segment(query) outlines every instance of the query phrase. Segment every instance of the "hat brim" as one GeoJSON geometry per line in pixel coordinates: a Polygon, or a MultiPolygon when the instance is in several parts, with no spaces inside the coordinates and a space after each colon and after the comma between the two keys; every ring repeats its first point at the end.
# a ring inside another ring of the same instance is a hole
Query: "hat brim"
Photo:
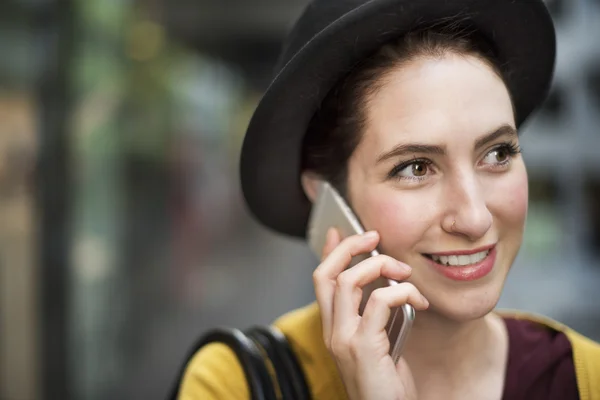
{"type": "Polygon", "coordinates": [[[457,15],[468,15],[469,21],[495,46],[502,69],[508,68],[505,78],[515,106],[517,125],[521,124],[545,99],[551,83],[554,70],[556,48],[554,26],[546,8],[541,1],[480,0],[425,1],[376,0],[368,2],[341,17],[314,36],[280,71],[266,91],[251,120],[244,140],[240,162],[240,174],[243,193],[250,210],[263,224],[281,233],[297,237],[304,237],[311,206],[302,189],[300,179],[302,141],[308,125],[318,106],[335,83],[359,61],[389,41],[404,34],[417,21],[424,24],[457,15]]]}

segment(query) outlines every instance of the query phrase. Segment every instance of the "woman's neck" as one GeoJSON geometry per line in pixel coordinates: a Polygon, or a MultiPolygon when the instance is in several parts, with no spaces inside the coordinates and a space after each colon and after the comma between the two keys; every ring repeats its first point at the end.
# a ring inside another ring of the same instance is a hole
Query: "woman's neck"
{"type": "Polygon", "coordinates": [[[508,335],[504,323],[500,317],[492,313],[478,319],[466,322],[460,322],[452,321],[432,311],[418,314],[406,345],[403,356],[409,365],[418,388],[426,386],[435,381],[437,387],[444,386],[452,387],[457,381],[463,385],[468,384],[469,379],[480,380],[487,375],[503,374],[506,366],[508,347],[508,335]]]}

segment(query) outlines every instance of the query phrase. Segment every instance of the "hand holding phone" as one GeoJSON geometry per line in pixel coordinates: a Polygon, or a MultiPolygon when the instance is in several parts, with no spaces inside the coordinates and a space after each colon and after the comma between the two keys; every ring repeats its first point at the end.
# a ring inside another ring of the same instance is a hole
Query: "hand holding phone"
{"type": "MultiPolygon", "coordinates": [[[[320,257],[326,242],[326,236],[329,229],[333,227],[345,238],[354,235],[361,235],[366,232],[361,223],[342,197],[328,182],[322,182],[317,199],[313,207],[309,221],[307,236],[309,245],[315,254],[320,257]]],[[[405,304],[393,310],[386,326],[386,331],[390,341],[390,354],[395,364],[399,360],[403,346],[407,338],[415,316],[414,308],[409,304],[405,304]]],[[[380,288],[398,285],[398,281],[381,276],[378,277],[361,288],[363,293],[358,312],[362,316],[366,305],[372,292],[380,288]]],[[[368,253],[356,255],[348,265],[348,269],[371,257],[379,257],[379,252],[375,248],[368,253]]]]}
{"type": "MultiPolygon", "coordinates": [[[[324,343],[337,364],[343,382],[350,399],[416,399],[416,392],[410,369],[401,356],[396,363],[389,354],[394,350],[392,344],[395,340],[390,341],[389,326],[410,326],[393,320],[393,310],[401,310],[410,303],[417,309],[427,309],[428,303],[413,285],[402,281],[410,277],[410,268],[390,257],[374,253],[380,238],[376,231],[365,234],[352,234],[346,237],[338,225],[324,223],[325,228],[320,228],[311,223],[314,232],[307,234],[313,250],[319,249],[315,233],[324,232],[321,249],[325,249],[322,261],[313,274],[316,294],[321,311],[324,343]],[[369,286],[378,281],[385,283],[388,279],[399,282],[393,286],[385,284],[370,291],[369,286]],[[350,255],[357,255],[363,261],[351,260],[350,255]]],[[[333,211],[324,214],[315,207],[312,220],[326,221],[334,216],[333,211]]],[[[316,202],[323,205],[326,199],[316,202]]]]}

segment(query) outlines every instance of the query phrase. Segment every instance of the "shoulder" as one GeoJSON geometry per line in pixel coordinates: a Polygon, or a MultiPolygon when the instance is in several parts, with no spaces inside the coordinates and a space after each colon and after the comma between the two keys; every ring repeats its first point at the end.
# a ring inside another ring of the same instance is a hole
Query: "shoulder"
{"type": "Polygon", "coordinates": [[[214,343],[205,346],[196,352],[187,365],[181,384],[179,394],[179,400],[195,400],[204,399],[208,400],[227,399],[248,399],[249,395],[242,367],[233,351],[223,344],[214,343]]]}
{"type": "Polygon", "coordinates": [[[502,317],[523,321],[527,321],[537,326],[556,332],[561,332],[568,338],[573,348],[573,352],[581,353],[582,357],[599,362],[598,358],[600,355],[600,343],[596,342],[591,339],[584,336],[562,323],[547,317],[533,313],[511,310],[502,310],[498,312],[502,317]]]}
{"type": "Polygon", "coordinates": [[[322,339],[322,327],[319,308],[315,302],[303,307],[292,311],[282,316],[275,321],[273,325],[282,331],[293,346],[295,350],[313,352],[315,347],[324,346],[322,339]]]}
{"type": "Polygon", "coordinates": [[[579,388],[582,399],[596,400],[600,400],[600,380],[597,378],[600,377],[600,344],[568,328],[565,332],[573,347],[573,359],[579,388]]]}
{"type": "Polygon", "coordinates": [[[345,399],[345,390],[334,361],[327,350],[323,341],[321,320],[319,307],[315,302],[302,308],[293,311],[276,320],[274,325],[282,331],[288,340],[302,367],[311,390],[313,398],[325,398],[333,400],[345,399]]]}
{"type": "Polygon", "coordinates": [[[600,344],[582,335],[565,325],[550,318],[534,314],[511,310],[498,313],[508,321],[513,320],[511,329],[511,323],[507,323],[511,340],[516,335],[520,336],[517,340],[526,345],[529,340],[532,344],[527,351],[538,351],[548,361],[553,358],[553,365],[557,373],[561,371],[563,376],[569,371],[574,377],[580,398],[586,400],[600,400],[600,383],[597,379],[600,374],[600,344]],[[536,341],[534,345],[532,340],[536,341]]]}
{"type": "MultiPolygon", "coordinates": [[[[345,399],[345,391],[333,360],[329,355],[322,339],[322,328],[319,308],[315,302],[309,305],[290,312],[277,319],[273,324],[284,333],[299,361],[302,367],[312,393],[313,398],[325,398],[333,400],[345,399]]],[[[199,350],[192,358],[188,364],[180,388],[180,400],[213,399],[248,399],[249,395],[243,370],[234,352],[224,345],[220,344],[210,344],[199,350]]]]}

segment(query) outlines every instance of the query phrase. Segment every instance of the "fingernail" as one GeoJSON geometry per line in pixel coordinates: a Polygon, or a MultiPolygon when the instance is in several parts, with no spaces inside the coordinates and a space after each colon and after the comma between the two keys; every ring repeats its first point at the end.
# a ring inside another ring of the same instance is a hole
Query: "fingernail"
{"type": "Polygon", "coordinates": [[[408,265],[404,263],[400,262],[398,262],[398,264],[402,269],[403,271],[408,272],[412,272],[412,268],[408,265]]]}
{"type": "Polygon", "coordinates": [[[426,306],[429,306],[429,303],[427,299],[422,295],[421,296],[422,300],[426,306]]]}
{"type": "Polygon", "coordinates": [[[364,234],[365,238],[370,239],[375,238],[377,236],[377,232],[375,231],[369,231],[365,233],[364,234]]]}

